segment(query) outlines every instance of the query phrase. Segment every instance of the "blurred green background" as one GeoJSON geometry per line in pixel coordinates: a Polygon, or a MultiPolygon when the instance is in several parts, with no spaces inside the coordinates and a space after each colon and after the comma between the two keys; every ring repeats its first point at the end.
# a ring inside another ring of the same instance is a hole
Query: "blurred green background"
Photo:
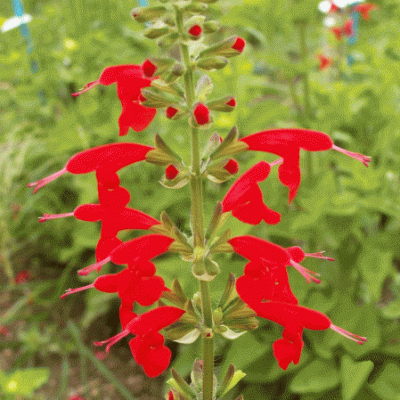
{"type": "MultiPolygon", "coordinates": [[[[238,222],[231,225],[233,235],[254,234],[283,246],[300,245],[308,252],[323,250],[336,261],[305,260],[303,265],[321,274],[322,284],[308,284],[295,272],[289,271],[292,287],[301,304],[328,314],[333,323],[369,339],[362,347],[332,332],[305,331],[305,344],[300,364],[281,371],[272,355],[272,343],[281,336],[281,326],[260,320],[260,328],[229,343],[221,340],[217,344],[217,372],[224,374],[231,362],[247,374],[236,393],[253,400],[377,399],[392,400],[400,398],[400,189],[400,5],[397,0],[375,0],[379,8],[371,13],[370,21],[361,20],[356,43],[338,42],[325,24],[325,16],[317,10],[318,0],[221,0],[210,8],[210,13],[225,25],[219,35],[239,34],[248,41],[244,52],[221,71],[211,72],[215,96],[235,95],[239,107],[231,114],[214,113],[214,128],[222,137],[236,124],[242,136],[273,127],[306,127],[328,133],[338,146],[372,156],[370,168],[337,152],[323,152],[304,157],[303,177],[298,196],[291,205],[287,205],[287,189],[279,183],[275,170],[261,186],[266,204],[283,214],[280,225],[252,227],[238,222]],[[334,63],[324,71],[320,69],[317,54],[328,55],[334,63]]],[[[44,1],[24,0],[25,11],[34,17],[29,24],[35,50],[28,56],[19,28],[0,34],[0,391],[5,398],[66,399],[78,394],[87,399],[161,399],[164,379],[147,380],[133,361],[125,340],[107,356],[90,344],[119,332],[118,301],[114,296],[91,290],[59,301],[59,297],[67,288],[87,285],[93,278],[78,277],[76,271],[94,261],[94,250],[99,234],[99,225],[69,218],[38,224],[37,220],[43,213],[68,213],[80,204],[98,202],[94,175],[66,175],[32,195],[25,185],[59,170],[73,154],[91,147],[117,141],[132,141],[151,145],[156,132],[188,159],[188,135],[185,123],[168,121],[161,109],[149,129],[119,139],[117,122],[121,108],[113,87],[99,87],[76,99],[69,95],[96,78],[106,66],[142,62],[146,57],[162,54],[155,43],[142,37],[143,26],[132,21],[129,10],[138,5],[134,0],[48,0],[44,1]],[[38,63],[37,73],[30,70],[32,59],[38,63]]],[[[181,229],[189,231],[188,187],[171,191],[157,183],[164,171],[157,166],[140,164],[127,168],[120,173],[122,184],[132,192],[131,206],[158,218],[165,209],[181,229]]],[[[189,265],[176,256],[160,258],[155,264],[168,286],[177,276],[188,294],[197,292],[197,284],[191,276],[189,265]]],[[[216,301],[231,271],[240,277],[245,263],[240,257],[219,256],[222,272],[211,285],[216,301]]],[[[182,375],[188,374],[195,357],[201,357],[198,342],[190,346],[171,344],[175,357],[173,365],[182,375]]],[[[207,183],[206,221],[231,183],[220,185],[207,183]]],[[[274,155],[246,154],[238,158],[241,173],[261,159],[274,160],[274,155]]],[[[0,5],[0,25],[13,15],[11,0],[3,0],[0,5]]],[[[341,25],[347,17],[349,8],[333,18],[341,25]]],[[[124,232],[120,239],[133,238],[132,233],[124,232]]],[[[203,133],[206,142],[212,131],[203,133]]],[[[117,272],[113,265],[104,271],[117,272]]]]}

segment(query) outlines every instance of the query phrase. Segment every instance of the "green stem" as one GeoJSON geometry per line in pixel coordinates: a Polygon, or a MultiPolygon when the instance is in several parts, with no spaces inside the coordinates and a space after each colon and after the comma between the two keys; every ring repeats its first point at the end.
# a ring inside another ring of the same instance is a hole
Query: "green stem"
{"type": "MultiPolygon", "coordinates": [[[[190,182],[192,223],[192,227],[194,240],[194,247],[200,249],[204,249],[205,245],[204,240],[203,196],[203,185],[201,171],[201,162],[199,140],[199,131],[197,127],[191,124],[191,172],[192,174],[190,182]]],[[[205,281],[200,281],[200,290],[202,302],[202,311],[205,328],[203,334],[203,400],[213,400],[213,395],[214,354],[213,324],[211,304],[209,290],[209,283],[205,281]]],[[[180,46],[179,44],[181,57],[186,69],[184,75],[185,95],[188,108],[192,109],[196,101],[193,71],[193,66],[190,59],[189,46],[183,41],[186,39],[183,24],[183,16],[181,11],[177,5],[175,9],[177,27],[181,37],[180,46]]],[[[193,262],[196,263],[204,263],[203,256],[193,262]]]]}
{"type": "MultiPolygon", "coordinates": [[[[303,79],[303,83],[304,113],[304,124],[306,128],[310,128],[310,124],[312,116],[311,103],[311,95],[309,77],[308,69],[304,69],[304,71],[302,75],[303,79]]],[[[303,67],[306,65],[308,54],[306,39],[306,32],[307,26],[306,22],[300,22],[299,25],[300,47],[302,63],[303,63],[303,67]]],[[[311,186],[313,179],[313,156],[311,152],[306,152],[305,158],[308,181],[308,186],[311,186]]]]}
{"type": "MultiPolygon", "coordinates": [[[[304,95],[304,105],[305,115],[307,122],[310,120],[311,116],[310,85],[309,80],[309,74],[306,69],[303,73],[304,95]]],[[[301,58],[304,66],[307,63],[308,53],[306,41],[306,30],[307,26],[305,22],[301,22],[299,25],[300,47],[301,53],[301,58]]]]}

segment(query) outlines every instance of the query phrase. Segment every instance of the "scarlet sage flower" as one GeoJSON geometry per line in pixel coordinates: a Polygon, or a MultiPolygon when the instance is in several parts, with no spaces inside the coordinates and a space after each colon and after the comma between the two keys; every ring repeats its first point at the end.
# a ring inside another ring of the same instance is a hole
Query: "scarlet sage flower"
{"type": "Polygon", "coordinates": [[[105,68],[101,74],[99,79],[89,83],[79,92],[72,94],[72,96],[78,96],[98,85],[109,85],[117,82],[117,94],[122,106],[122,112],[119,121],[120,130],[118,135],[122,136],[127,134],[130,127],[137,132],[141,131],[147,128],[154,118],[156,114],[156,108],[147,108],[139,103],[140,89],[150,86],[152,79],[145,77],[142,66],[138,65],[118,65],[105,68]]]}
{"type": "Polygon", "coordinates": [[[165,288],[164,280],[158,276],[154,276],[155,270],[154,264],[143,266],[139,264],[134,268],[126,268],[116,274],[109,274],[98,277],[92,284],[73,289],[68,289],[66,293],[60,297],[63,298],[71,294],[94,288],[100,291],[108,293],[117,293],[121,300],[121,304],[131,310],[135,301],[144,306],[150,306],[159,300],[165,288]]]}
{"type": "Polygon", "coordinates": [[[364,20],[368,21],[370,18],[370,11],[376,10],[378,7],[378,6],[372,3],[363,3],[356,5],[354,8],[355,11],[359,12],[364,20]]]}
{"type": "Polygon", "coordinates": [[[158,331],[166,327],[179,320],[185,311],[175,307],[166,306],[162,306],[147,312],[134,318],[128,323],[123,331],[110,339],[100,342],[93,343],[97,346],[106,345],[106,352],[108,352],[111,346],[123,338],[130,334],[130,333],[137,336],[129,342],[132,353],[137,363],[143,366],[145,373],[150,377],[154,377],[159,375],[168,367],[171,356],[171,352],[164,344],[164,337],[158,331]]]}
{"type": "Polygon", "coordinates": [[[276,357],[281,368],[286,369],[292,360],[295,364],[299,361],[302,345],[302,339],[294,341],[296,336],[301,338],[303,329],[320,330],[332,329],[343,336],[360,344],[366,342],[366,338],[351,333],[333,324],[328,317],[320,312],[304,307],[298,305],[272,301],[249,306],[261,317],[276,322],[285,328],[285,335],[290,338],[284,342],[278,341],[279,344],[274,344],[274,356],[276,357]]]}
{"type": "Polygon", "coordinates": [[[239,140],[248,145],[248,150],[258,151],[262,151],[278,155],[283,158],[283,163],[279,166],[278,173],[279,179],[281,183],[289,188],[289,203],[295,198],[300,182],[301,178],[299,162],[300,156],[300,149],[308,151],[323,151],[333,149],[362,162],[366,167],[372,158],[358,153],[351,152],[334,145],[329,136],[321,132],[303,129],[294,128],[292,129],[278,129],[262,131],[245,137],[239,140]]]}
{"type": "Polygon", "coordinates": [[[35,187],[33,193],[36,193],[39,189],[60,176],[68,172],[74,174],[83,174],[95,171],[98,181],[105,185],[107,189],[113,189],[119,185],[119,179],[116,173],[118,170],[128,165],[144,160],[148,151],[155,149],[152,147],[134,143],[117,143],[100,146],[80,152],[70,158],[64,168],[51,175],[36,182],[30,183],[26,186],[31,187],[35,187]]]}
{"type": "Polygon", "coordinates": [[[263,196],[261,191],[257,184],[267,178],[270,172],[271,167],[267,162],[261,161],[251,168],[239,178],[234,183],[225,196],[222,202],[223,212],[227,212],[231,211],[233,216],[243,222],[254,225],[259,224],[263,220],[269,224],[277,224],[280,220],[280,214],[266,206],[263,202],[263,196]]]}
{"type": "Polygon", "coordinates": [[[103,265],[110,261],[111,261],[117,264],[129,264],[146,265],[146,262],[159,255],[167,251],[174,239],[163,235],[153,234],[155,235],[148,235],[133,239],[120,245],[111,252],[108,257],[96,263],[82,269],[77,273],[80,275],[86,275],[95,270],[99,271],[103,265]]]}
{"type": "Polygon", "coordinates": [[[209,110],[204,104],[200,103],[194,108],[193,115],[197,124],[200,125],[204,125],[209,123],[210,121],[210,114],[209,110]]]}

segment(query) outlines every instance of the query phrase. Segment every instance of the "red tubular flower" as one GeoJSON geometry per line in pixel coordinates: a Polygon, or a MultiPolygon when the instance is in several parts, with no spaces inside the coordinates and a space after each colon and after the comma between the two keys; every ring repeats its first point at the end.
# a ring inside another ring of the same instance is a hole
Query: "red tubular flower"
{"type": "Polygon", "coordinates": [[[228,102],[227,100],[226,104],[234,108],[235,106],[236,108],[237,103],[234,97],[232,97],[228,102]]]}
{"type": "Polygon", "coordinates": [[[239,168],[238,162],[237,161],[233,159],[229,159],[229,160],[225,165],[223,168],[227,171],[232,175],[236,174],[238,172],[239,168]]]}
{"type": "Polygon", "coordinates": [[[266,161],[261,161],[255,165],[234,182],[222,201],[223,208],[223,212],[232,211],[232,215],[243,222],[254,225],[259,224],[263,220],[269,224],[277,224],[280,220],[280,214],[267,207],[263,202],[262,192],[256,183],[264,180],[268,177],[270,170],[270,166],[266,161]]]}
{"type": "Polygon", "coordinates": [[[342,31],[343,35],[350,37],[354,35],[353,26],[353,21],[352,19],[348,19],[344,24],[342,28],[342,31]]]}
{"type": "Polygon", "coordinates": [[[39,189],[60,176],[68,172],[75,174],[82,174],[96,171],[97,180],[105,185],[107,189],[113,189],[119,185],[119,179],[116,173],[118,170],[128,165],[144,160],[148,152],[154,148],[149,146],[133,143],[116,143],[96,147],[79,153],[70,158],[64,168],[51,175],[36,182],[30,183],[26,186],[31,187],[35,187],[33,193],[36,193],[39,189]]]}
{"type": "Polygon", "coordinates": [[[339,7],[335,4],[334,4],[332,0],[331,1],[331,3],[330,8],[328,12],[329,13],[334,13],[338,11],[339,9],[339,7]]]}
{"type": "Polygon", "coordinates": [[[157,332],[166,327],[179,320],[185,311],[175,307],[166,306],[162,306],[147,312],[134,318],[127,324],[122,332],[107,340],[94,343],[97,347],[106,344],[106,352],[108,352],[111,346],[130,333],[137,336],[129,342],[132,353],[137,363],[143,366],[145,373],[150,377],[154,377],[159,375],[168,367],[171,356],[170,350],[164,344],[164,337],[157,332]]]}
{"type": "Polygon", "coordinates": [[[327,69],[331,64],[332,66],[332,59],[321,54],[318,54],[317,57],[319,61],[319,70],[322,70],[327,69]]]}
{"type": "Polygon", "coordinates": [[[210,114],[209,109],[202,103],[198,103],[193,112],[193,115],[198,125],[204,125],[210,122],[210,114]]]}
{"type": "Polygon", "coordinates": [[[135,301],[144,306],[150,306],[159,300],[165,288],[164,280],[158,276],[154,276],[155,268],[153,264],[153,268],[148,276],[148,266],[144,272],[139,263],[135,268],[127,268],[116,274],[109,274],[98,277],[92,284],[83,287],[72,289],[68,289],[66,293],[60,297],[63,298],[71,294],[83,291],[88,289],[95,288],[100,291],[108,293],[118,293],[123,305],[130,310],[135,301]]]}
{"type": "Polygon", "coordinates": [[[179,174],[179,170],[172,164],[166,168],[165,173],[166,179],[171,180],[172,180],[179,174]]]}
{"type": "Polygon", "coordinates": [[[285,265],[269,262],[261,258],[259,261],[252,261],[246,265],[243,276],[239,277],[236,281],[236,289],[241,299],[247,304],[251,306],[256,306],[264,301],[277,301],[292,304],[298,304],[298,301],[292,292],[289,283],[288,275],[285,265]]]}
{"type": "Polygon", "coordinates": [[[122,106],[122,112],[119,121],[120,130],[118,135],[122,136],[127,134],[130,127],[137,132],[144,130],[152,121],[156,114],[156,108],[148,108],[138,103],[141,88],[150,87],[151,79],[145,77],[142,66],[138,65],[118,65],[105,68],[101,74],[99,79],[86,85],[84,89],[71,95],[78,96],[99,84],[106,85],[117,83],[117,94],[122,106]]]}
{"type": "Polygon", "coordinates": [[[376,10],[378,7],[378,6],[372,3],[360,3],[354,7],[354,10],[360,13],[363,19],[367,21],[370,19],[370,11],[376,10]]]}
{"type": "Polygon", "coordinates": [[[246,43],[244,39],[240,37],[237,37],[235,42],[232,47],[232,49],[234,49],[238,51],[240,53],[242,53],[244,49],[246,43]]]}
{"type": "Polygon", "coordinates": [[[110,261],[111,261],[117,264],[126,264],[130,263],[140,264],[145,263],[157,256],[167,251],[174,239],[163,235],[153,234],[133,239],[120,245],[111,252],[108,257],[96,263],[82,269],[77,273],[80,275],[86,275],[95,270],[99,271],[103,265],[110,261]]]}
{"type": "Polygon", "coordinates": [[[317,311],[297,305],[280,302],[271,301],[261,303],[257,305],[250,305],[253,310],[256,311],[257,315],[280,324],[284,327],[283,338],[275,342],[273,346],[274,354],[281,368],[286,369],[290,362],[298,363],[303,345],[301,337],[304,328],[312,330],[321,330],[332,329],[343,336],[360,344],[366,342],[366,338],[353,334],[333,324],[327,316],[317,311]]]}
{"type": "Polygon", "coordinates": [[[164,336],[157,332],[153,332],[141,336],[137,336],[129,341],[131,352],[137,364],[142,366],[147,376],[151,378],[158,376],[168,368],[172,354],[169,348],[164,345],[164,336]]]}
{"type": "Polygon", "coordinates": [[[360,161],[367,167],[372,158],[357,153],[351,152],[334,145],[329,136],[321,132],[310,130],[293,128],[291,129],[276,129],[259,132],[240,139],[240,140],[248,145],[248,150],[269,152],[283,157],[283,162],[279,167],[278,172],[281,183],[289,188],[289,203],[295,198],[300,182],[301,178],[299,162],[300,154],[300,149],[311,151],[323,151],[331,149],[341,152],[360,161]]]}

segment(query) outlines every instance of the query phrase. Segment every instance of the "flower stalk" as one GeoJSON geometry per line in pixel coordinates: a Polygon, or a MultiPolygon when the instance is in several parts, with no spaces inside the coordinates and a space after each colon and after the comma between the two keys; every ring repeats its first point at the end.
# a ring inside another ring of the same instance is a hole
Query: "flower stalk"
{"type": "MultiPolygon", "coordinates": [[[[199,142],[199,128],[190,122],[191,136],[191,168],[190,191],[191,195],[192,231],[195,248],[204,249],[204,235],[203,200],[203,194],[201,168],[201,158],[199,142]]],[[[203,343],[203,400],[212,400],[213,396],[214,348],[212,310],[209,289],[209,282],[199,279],[203,319],[205,327],[202,337],[203,343]]],[[[177,28],[181,38],[179,45],[181,58],[185,66],[184,81],[185,95],[188,109],[192,109],[195,103],[194,67],[191,62],[188,45],[184,41],[185,36],[182,11],[175,4],[175,12],[177,28]]],[[[193,262],[193,269],[197,268],[204,269],[204,257],[196,257],[193,262]]]]}

